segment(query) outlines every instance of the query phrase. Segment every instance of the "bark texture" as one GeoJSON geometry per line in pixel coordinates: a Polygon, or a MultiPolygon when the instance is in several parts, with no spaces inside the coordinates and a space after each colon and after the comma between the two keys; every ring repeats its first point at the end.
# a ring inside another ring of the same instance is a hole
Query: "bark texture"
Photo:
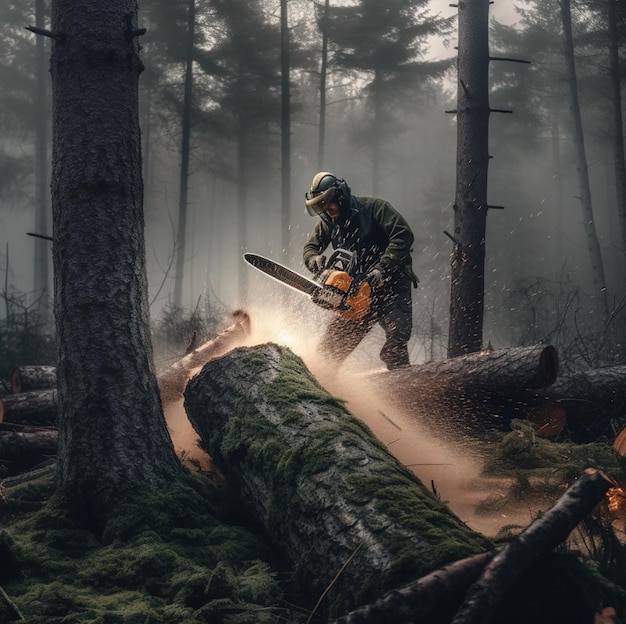
{"type": "Polygon", "coordinates": [[[328,394],[312,377],[300,359],[287,349],[270,344],[252,348],[241,348],[207,364],[199,375],[190,381],[185,392],[185,408],[207,451],[230,481],[254,519],[261,524],[277,548],[293,562],[299,592],[306,588],[313,605],[348,560],[347,564],[326,595],[321,608],[335,615],[347,612],[387,590],[409,582],[452,561],[489,549],[486,539],[469,529],[375,438],[367,427],[347,411],[343,403],[328,394]]]}
{"type": "Polygon", "coordinates": [[[31,427],[20,431],[0,431],[0,460],[19,464],[21,469],[33,466],[51,456],[56,456],[58,431],[53,428],[39,428],[31,427]]]}
{"type": "Polygon", "coordinates": [[[39,425],[53,425],[57,423],[57,416],[58,412],[57,401],[57,390],[42,390],[40,391],[24,392],[20,394],[8,395],[0,399],[0,422],[6,422],[22,424],[39,425]]]}
{"type": "Polygon", "coordinates": [[[59,37],[54,40],[51,62],[53,97],[53,161],[52,166],[53,246],[58,357],[59,427],[58,483],[60,493],[77,517],[98,524],[107,511],[123,494],[140,486],[158,487],[181,469],[163,417],[154,367],[149,328],[145,255],[140,135],[138,120],[138,80],[142,67],[138,52],[137,0],[111,0],[95,3],[90,0],[53,0],[52,5],[52,29],[59,37]]]}
{"type": "Polygon", "coordinates": [[[464,435],[471,431],[481,432],[490,427],[505,427],[513,416],[520,417],[520,401],[525,404],[531,391],[547,387],[554,383],[558,373],[558,354],[551,345],[535,345],[527,347],[516,347],[495,351],[485,351],[368,376],[368,380],[377,386],[384,397],[407,414],[422,421],[429,426],[449,433],[457,430],[464,435]]]}
{"type": "Polygon", "coordinates": [[[471,588],[463,605],[453,620],[451,624],[484,624],[490,620],[507,590],[530,569],[532,565],[540,556],[548,553],[565,540],[571,532],[605,497],[607,491],[614,483],[596,469],[588,469],[583,474],[552,507],[528,527],[517,537],[506,544],[486,566],[480,578],[471,588]]]}
{"type": "Polygon", "coordinates": [[[451,289],[448,357],[481,351],[483,336],[485,238],[487,213],[488,145],[489,119],[490,111],[488,92],[489,48],[488,41],[488,24],[489,0],[458,3],[458,60],[456,184],[454,208],[454,246],[451,258],[451,289]]]}
{"type": "Polygon", "coordinates": [[[57,381],[56,370],[54,366],[35,365],[18,367],[13,370],[11,376],[11,390],[13,394],[37,390],[52,389],[56,388],[57,381]]]}
{"type": "Polygon", "coordinates": [[[527,397],[527,404],[532,405],[551,405],[564,409],[567,421],[567,430],[574,441],[583,443],[597,440],[601,438],[613,439],[626,424],[626,365],[580,371],[560,377],[553,385],[527,397]]]}

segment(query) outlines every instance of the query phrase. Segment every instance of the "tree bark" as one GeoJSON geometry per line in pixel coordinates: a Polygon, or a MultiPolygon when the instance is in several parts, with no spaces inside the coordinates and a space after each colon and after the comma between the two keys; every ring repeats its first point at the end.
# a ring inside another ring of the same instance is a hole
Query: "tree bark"
{"type": "Polygon", "coordinates": [[[31,427],[18,431],[0,431],[0,460],[19,464],[21,469],[25,467],[31,467],[49,457],[57,455],[57,443],[58,433],[55,428],[31,427]]]}
{"type": "Polygon", "coordinates": [[[535,390],[549,386],[555,382],[558,372],[558,355],[554,347],[547,345],[536,345],[527,347],[516,347],[495,351],[486,351],[367,376],[368,382],[376,385],[383,396],[405,413],[420,419],[430,427],[450,433],[458,429],[463,436],[472,430],[479,432],[491,427],[505,428],[519,401],[526,401],[530,390],[535,390]]]}
{"type": "Polygon", "coordinates": [[[576,150],[577,168],[584,229],[591,265],[593,286],[598,306],[601,326],[609,319],[608,291],[606,285],[605,273],[599,240],[596,229],[592,201],[581,114],[578,92],[573,39],[570,0],[561,0],[560,4],[564,36],[564,53],[568,74],[568,84],[570,99],[570,105],[574,130],[574,142],[576,150]]]}
{"type": "Polygon", "coordinates": [[[613,439],[626,424],[626,365],[587,370],[566,375],[556,380],[554,384],[526,397],[525,404],[531,408],[538,406],[553,406],[564,410],[567,421],[567,430],[574,441],[581,443],[595,441],[601,438],[613,439]]]}
{"type": "Polygon", "coordinates": [[[250,318],[246,312],[240,310],[233,313],[233,324],[219,333],[216,337],[202,345],[157,375],[162,402],[166,404],[181,400],[188,381],[194,371],[211,360],[224,354],[238,342],[243,340],[250,333],[250,318]]]}
{"type": "Polygon", "coordinates": [[[600,471],[588,468],[582,475],[553,506],[528,527],[518,536],[505,544],[498,553],[486,566],[479,580],[472,586],[462,606],[453,620],[451,624],[484,624],[488,622],[508,589],[531,568],[532,564],[541,556],[548,553],[565,540],[574,529],[605,497],[606,493],[614,484],[600,471]]]}
{"type": "Polygon", "coordinates": [[[196,15],[195,0],[188,0],[187,17],[187,33],[182,124],[181,157],[181,166],[179,180],[179,207],[176,250],[176,264],[173,301],[176,308],[182,308],[183,296],[183,280],[187,246],[187,220],[190,150],[191,116],[193,88],[193,71],[195,28],[196,15]]]}
{"type": "Polygon", "coordinates": [[[23,392],[19,394],[8,395],[0,399],[0,422],[7,422],[20,424],[37,425],[56,425],[58,416],[57,391],[52,389],[28,392],[23,392]]]}
{"type": "Polygon", "coordinates": [[[451,564],[433,572],[415,582],[389,592],[373,603],[362,607],[336,620],[333,624],[378,624],[388,622],[422,621],[434,612],[438,613],[442,622],[445,618],[444,614],[450,609],[454,610],[455,606],[461,604],[467,590],[474,581],[478,579],[485,566],[494,556],[494,551],[478,554],[451,564]]]}
{"type": "Polygon", "coordinates": [[[37,390],[52,389],[56,388],[57,381],[56,372],[56,368],[52,366],[24,366],[15,368],[12,372],[11,377],[11,390],[13,394],[37,390]]]}
{"type": "Polygon", "coordinates": [[[451,288],[448,357],[481,351],[483,336],[485,243],[487,214],[488,140],[490,107],[488,93],[489,48],[488,39],[488,22],[489,0],[458,3],[458,30],[457,143],[456,172],[456,185],[454,209],[454,244],[451,260],[451,288]]]}
{"type": "Polygon", "coordinates": [[[53,247],[58,354],[59,440],[57,480],[60,499],[72,515],[98,531],[117,502],[140,487],[159,489],[182,470],[169,435],[161,406],[153,361],[147,294],[140,136],[138,120],[138,79],[142,68],[139,53],[136,0],[109,0],[101,4],[86,0],[52,0],[52,30],[57,36],[53,43],[51,66],[53,90],[53,161],[52,165],[53,247]]]}
{"type": "Polygon", "coordinates": [[[276,547],[293,562],[295,582],[299,591],[307,591],[312,603],[327,589],[322,606],[332,614],[345,613],[390,589],[406,583],[448,563],[490,548],[486,540],[468,528],[375,438],[368,428],[317,383],[299,358],[286,349],[270,344],[249,349],[239,348],[205,366],[200,374],[190,381],[185,392],[185,408],[208,453],[229,480],[244,505],[269,536],[276,547]]]}

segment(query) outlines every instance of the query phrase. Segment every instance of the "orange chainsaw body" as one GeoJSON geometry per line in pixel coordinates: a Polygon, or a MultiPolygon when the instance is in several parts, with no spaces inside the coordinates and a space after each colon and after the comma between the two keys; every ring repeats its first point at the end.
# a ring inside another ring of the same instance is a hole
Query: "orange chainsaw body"
{"type": "Polygon", "coordinates": [[[331,287],[344,294],[342,307],[334,309],[335,313],[344,318],[354,321],[360,320],[369,312],[371,295],[371,285],[367,282],[363,281],[354,293],[350,293],[353,283],[353,279],[346,271],[333,270],[329,270],[323,280],[324,287],[331,287]]]}

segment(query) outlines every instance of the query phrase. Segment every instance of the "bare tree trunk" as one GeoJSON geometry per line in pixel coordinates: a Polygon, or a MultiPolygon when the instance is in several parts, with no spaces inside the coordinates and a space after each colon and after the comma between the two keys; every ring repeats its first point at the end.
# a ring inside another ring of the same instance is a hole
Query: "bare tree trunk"
{"type": "MultiPolygon", "coordinates": [[[[237,226],[238,230],[239,246],[241,253],[246,252],[248,241],[248,232],[247,197],[246,188],[248,175],[247,168],[247,162],[248,156],[247,152],[248,136],[247,122],[242,111],[238,120],[237,151],[237,176],[236,180],[237,188],[237,226]]],[[[248,297],[248,272],[243,262],[238,262],[239,288],[239,304],[244,307],[248,297]]]]}
{"type": "MultiPolygon", "coordinates": [[[[49,210],[50,204],[49,200],[50,192],[49,187],[48,152],[49,112],[47,104],[47,97],[49,76],[47,70],[46,37],[38,36],[36,42],[36,136],[35,157],[36,161],[35,172],[36,183],[35,198],[35,232],[42,235],[48,235],[50,223],[49,210]]],[[[34,266],[34,295],[37,299],[37,310],[41,321],[47,326],[50,321],[50,285],[49,260],[51,252],[50,243],[46,240],[36,237],[33,241],[35,253],[34,266]]],[[[45,5],[44,0],[35,0],[36,28],[45,28],[45,5]]]]}
{"type": "Polygon", "coordinates": [[[483,336],[485,239],[486,232],[487,200],[489,103],[488,92],[489,49],[488,42],[488,22],[489,0],[474,0],[458,4],[459,24],[457,107],[457,147],[454,237],[451,261],[451,289],[448,357],[481,351],[483,336]]]}
{"type": "Polygon", "coordinates": [[[281,114],[281,162],[282,166],[281,175],[281,236],[282,248],[287,254],[290,246],[289,233],[291,206],[291,118],[290,95],[290,47],[289,38],[288,5],[287,0],[281,0],[281,97],[282,101],[281,114]]]}
{"type": "Polygon", "coordinates": [[[322,55],[320,71],[320,101],[318,137],[317,167],[318,171],[323,170],[324,166],[325,136],[327,105],[327,91],[326,87],[327,83],[328,49],[328,30],[329,10],[330,0],[325,0],[322,21],[322,55]]]}
{"type": "Polygon", "coordinates": [[[577,170],[580,189],[580,197],[585,235],[591,262],[593,286],[599,310],[601,324],[605,323],[608,318],[608,294],[606,286],[605,274],[600,245],[595,225],[592,203],[587,161],[578,92],[571,19],[570,0],[561,0],[560,4],[564,35],[564,46],[565,60],[568,72],[568,82],[577,161],[577,170]]]}
{"type": "Polygon", "coordinates": [[[173,301],[175,307],[181,308],[183,304],[182,291],[183,293],[184,270],[186,251],[188,197],[190,146],[191,116],[191,104],[193,89],[193,67],[195,24],[195,0],[189,0],[188,9],[187,48],[186,52],[182,126],[181,161],[179,192],[179,208],[176,249],[176,266],[173,301]]]}
{"type": "Polygon", "coordinates": [[[372,85],[372,96],[373,116],[371,146],[372,154],[372,191],[375,196],[379,193],[381,169],[382,131],[382,105],[383,91],[382,76],[380,72],[376,72],[372,85]]]}
{"type": "Polygon", "coordinates": [[[141,487],[159,489],[182,471],[169,435],[159,399],[149,325],[141,168],[141,140],[138,119],[138,80],[142,67],[138,51],[137,4],[134,0],[109,0],[103,4],[88,0],[52,0],[52,29],[56,34],[52,58],[53,104],[53,142],[52,197],[54,233],[53,247],[58,355],[59,442],[57,480],[60,499],[75,519],[98,531],[119,500],[141,487]]]}
{"type": "Polygon", "coordinates": [[[626,257],[626,161],[624,143],[624,135],[621,88],[621,67],[619,53],[619,41],[617,27],[616,0],[607,0],[607,14],[610,74],[612,93],[613,127],[614,159],[617,201],[618,214],[621,236],[622,251],[626,257]]]}

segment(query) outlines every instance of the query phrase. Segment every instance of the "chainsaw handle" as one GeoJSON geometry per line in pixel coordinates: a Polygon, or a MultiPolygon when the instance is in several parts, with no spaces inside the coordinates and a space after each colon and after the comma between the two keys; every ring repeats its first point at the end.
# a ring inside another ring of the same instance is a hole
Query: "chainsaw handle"
{"type": "Polygon", "coordinates": [[[344,271],[351,275],[352,275],[357,264],[357,256],[355,252],[341,248],[337,248],[331,254],[326,264],[326,268],[330,269],[334,268],[338,270],[344,271]]]}

